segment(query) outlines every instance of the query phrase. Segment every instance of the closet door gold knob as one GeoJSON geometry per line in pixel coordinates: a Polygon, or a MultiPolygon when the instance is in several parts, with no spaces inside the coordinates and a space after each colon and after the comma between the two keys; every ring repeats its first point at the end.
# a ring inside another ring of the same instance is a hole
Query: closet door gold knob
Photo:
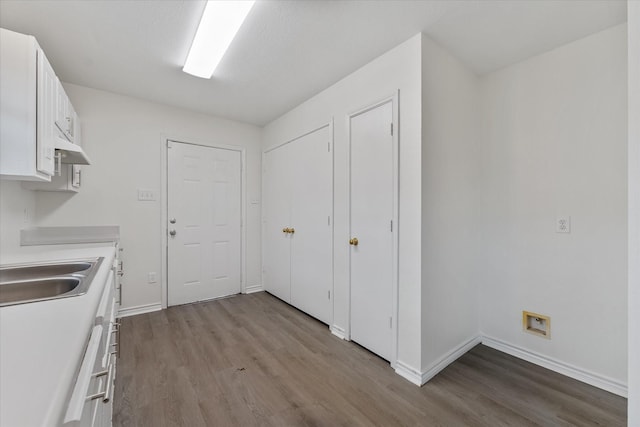
{"type": "Polygon", "coordinates": [[[293,234],[294,232],[295,234],[295,229],[294,228],[290,228],[289,231],[289,232],[293,234]]]}
{"type": "Polygon", "coordinates": [[[288,228],[283,228],[282,231],[284,233],[288,233],[289,232],[288,228]]]}
{"type": "Polygon", "coordinates": [[[357,238],[352,238],[349,240],[349,244],[354,246],[358,246],[358,242],[359,243],[357,238]]]}

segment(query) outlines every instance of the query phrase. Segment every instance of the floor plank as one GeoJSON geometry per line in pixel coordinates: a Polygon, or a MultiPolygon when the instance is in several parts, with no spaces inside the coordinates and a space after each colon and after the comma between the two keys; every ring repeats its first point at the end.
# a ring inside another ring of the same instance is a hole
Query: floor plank
{"type": "Polygon", "coordinates": [[[114,426],[500,426],[626,426],[626,399],[614,395],[481,345],[475,347],[422,387],[416,387],[394,373],[388,363],[357,345],[334,337],[326,326],[265,292],[172,308],[162,311],[121,319],[121,356],[118,361],[114,406],[114,426]]]}

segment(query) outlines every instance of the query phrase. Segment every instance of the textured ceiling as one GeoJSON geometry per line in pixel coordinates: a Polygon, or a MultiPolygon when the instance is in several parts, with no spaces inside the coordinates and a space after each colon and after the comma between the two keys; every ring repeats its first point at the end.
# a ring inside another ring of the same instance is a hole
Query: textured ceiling
{"type": "Polygon", "coordinates": [[[425,32],[478,74],[492,71],[622,22],[626,21],[626,0],[554,0],[372,1],[261,1],[257,2],[211,80],[202,80],[180,71],[204,7],[203,1],[131,1],[1,0],[0,5],[0,27],[35,35],[62,81],[137,97],[258,125],[264,125],[342,78],[381,54],[420,32],[425,32]]]}

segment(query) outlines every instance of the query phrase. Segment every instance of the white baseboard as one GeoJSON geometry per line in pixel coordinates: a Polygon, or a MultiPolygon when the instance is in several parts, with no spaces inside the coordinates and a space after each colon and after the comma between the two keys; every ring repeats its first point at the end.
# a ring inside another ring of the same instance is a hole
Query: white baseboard
{"type": "Polygon", "coordinates": [[[418,386],[422,386],[422,375],[420,371],[399,360],[396,361],[395,372],[412,383],[418,386]]]}
{"type": "Polygon", "coordinates": [[[421,373],[420,384],[421,386],[431,379],[445,368],[470,350],[482,341],[480,336],[475,336],[453,349],[439,360],[433,364],[427,369],[421,373]]]}
{"type": "Polygon", "coordinates": [[[161,303],[152,303],[154,304],[149,304],[131,307],[125,308],[121,308],[118,312],[118,316],[119,318],[123,317],[127,317],[136,315],[148,313],[162,310],[161,303]]]}
{"type": "Polygon", "coordinates": [[[260,284],[256,284],[258,285],[254,285],[246,286],[245,289],[244,293],[247,294],[249,294],[263,291],[263,286],[260,284]]]}
{"type": "Polygon", "coordinates": [[[615,380],[577,367],[531,351],[488,336],[482,336],[482,343],[487,346],[559,373],[585,383],[602,389],[623,397],[627,397],[627,385],[615,380]]]}
{"type": "Polygon", "coordinates": [[[341,339],[346,340],[346,331],[342,328],[335,325],[331,325],[330,328],[331,333],[341,339]]]}

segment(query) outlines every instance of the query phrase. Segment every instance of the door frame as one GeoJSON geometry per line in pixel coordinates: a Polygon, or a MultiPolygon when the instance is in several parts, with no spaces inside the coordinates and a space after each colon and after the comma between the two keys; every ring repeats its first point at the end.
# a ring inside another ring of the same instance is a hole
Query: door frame
{"type": "MultiPolygon", "coordinates": [[[[392,141],[392,158],[393,178],[392,189],[393,210],[392,219],[393,223],[392,242],[392,334],[390,365],[395,369],[398,357],[398,294],[399,232],[400,228],[399,219],[399,119],[398,109],[399,90],[396,90],[392,95],[349,113],[346,118],[348,135],[348,179],[349,183],[348,196],[348,208],[349,222],[348,229],[349,235],[345,239],[345,243],[350,237],[352,232],[351,227],[351,183],[352,171],[351,167],[352,151],[351,119],[390,102],[392,106],[392,124],[393,128],[392,141]]],[[[345,334],[347,339],[351,341],[351,302],[352,298],[351,273],[351,250],[349,250],[348,311],[348,329],[345,334]]]]}
{"type": "Polygon", "coordinates": [[[331,186],[332,190],[331,205],[331,271],[331,281],[330,288],[331,296],[330,300],[331,310],[329,328],[331,330],[335,317],[335,263],[334,259],[335,229],[335,153],[334,120],[333,115],[328,121],[314,127],[310,130],[302,133],[284,142],[276,144],[265,149],[263,149],[261,159],[261,191],[263,203],[261,218],[261,280],[264,290],[264,257],[266,240],[264,223],[265,223],[264,195],[265,189],[264,187],[265,159],[266,154],[276,149],[284,146],[322,129],[327,127],[329,134],[329,142],[331,150],[331,186]]]}
{"type": "Polygon", "coordinates": [[[239,152],[241,157],[241,239],[240,243],[241,249],[241,266],[240,271],[241,293],[246,293],[246,213],[247,209],[246,172],[246,149],[243,147],[224,144],[208,143],[202,141],[192,142],[195,138],[177,138],[166,136],[162,136],[161,165],[161,196],[160,200],[161,208],[161,283],[161,304],[163,309],[168,308],[168,228],[167,224],[168,220],[168,181],[169,177],[168,162],[168,144],[172,142],[199,146],[207,148],[221,149],[239,152]]]}

